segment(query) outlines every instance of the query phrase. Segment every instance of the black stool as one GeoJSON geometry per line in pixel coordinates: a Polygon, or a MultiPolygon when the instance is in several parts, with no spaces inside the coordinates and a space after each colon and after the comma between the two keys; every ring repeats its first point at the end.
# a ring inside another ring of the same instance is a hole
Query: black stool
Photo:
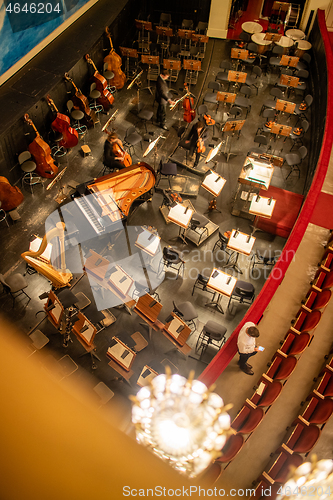
{"type": "Polygon", "coordinates": [[[159,184],[163,175],[165,177],[168,179],[169,186],[171,190],[170,176],[176,176],[177,174],[177,166],[176,164],[171,162],[166,163],[160,162],[159,174],[159,178],[157,183],[155,187],[157,187],[159,184]]]}
{"type": "Polygon", "coordinates": [[[63,134],[59,132],[55,131],[53,131],[53,135],[52,139],[55,144],[51,149],[51,153],[54,158],[61,157],[67,154],[67,150],[64,146],[60,146],[59,144],[63,139],[63,134]]]}
{"type": "Polygon", "coordinates": [[[225,341],[225,337],[227,330],[227,328],[220,324],[214,321],[209,320],[204,326],[198,338],[196,345],[195,351],[198,355],[201,349],[200,358],[201,359],[210,344],[218,348],[219,350],[225,341]]]}

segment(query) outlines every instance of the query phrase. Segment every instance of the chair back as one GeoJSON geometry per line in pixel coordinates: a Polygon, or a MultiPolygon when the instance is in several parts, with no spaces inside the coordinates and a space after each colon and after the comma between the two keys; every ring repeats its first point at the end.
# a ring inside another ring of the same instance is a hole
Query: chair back
{"type": "Polygon", "coordinates": [[[277,45],[273,47],[272,52],[272,53],[277,54],[282,54],[284,52],[284,48],[280,46],[277,45]]]}
{"type": "Polygon", "coordinates": [[[67,103],[67,108],[69,113],[71,113],[71,111],[74,105],[72,100],[68,100],[67,103]]]}
{"type": "Polygon", "coordinates": [[[173,308],[174,306],[173,312],[176,312],[179,317],[182,318],[183,316],[183,314],[177,306],[175,302],[173,300],[173,308]]]}
{"type": "Polygon", "coordinates": [[[249,42],[251,38],[251,35],[249,33],[242,31],[239,36],[239,39],[246,42],[249,42]]]}
{"type": "Polygon", "coordinates": [[[246,290],[241,288],[236,285],[235,288],[235,293],[237,294],[244,299],[252,300],[252,299],[254,296],[254,289],[252,290],[246,290]]]}
{"type": "Polygon", "coordinates": [[[224,234],[219,231],[219,238],[221,242],[221,247],[222,249],[226,247],[228,243],[229,240],[228,239],[224,234]]]}
{"type": "Polygon", "coordinates": [[[199,21],[197,26],[196,29],[197,32],[204,31],[206,31],[208,27],[208,23],[207,22],[203,22],[199,21]]]}
{"type": "Polygon", "coordinates": [[[232,106],[229,111],[229,115],[235,118],[240,118],[243,112],[241,108],[237,106],[232,106]]]}
{"type": "Polygon", "coordinates": [[[221,61],[220,66],[220,68],[226,70],[230,70],[232,66],[231,62],[229,61],[221,61]]]}
{"type": "Polygon", "coordinates": [[[205,277],[203,274],[199,273],[198,272],[197,281],[197,282],[204,286],[206,286],[208,282],[209,278],[205,277]]]}
{"type": "Polygon", "coordinates": [[[252,96],[252,91],[250,87],[246,85],[242,85],[240,89],[240,93],[244,95],[244,96],[250,98],[248,97],[252,96]]]}
{"type": "Polygon", "coordinates": [[[298,151],[299,155],[302,160],[307,156],[308,152],[306,147],[305,146],[301,146],[298,151]]]}
{"type": "Polygon", "coordinates": [[[217,90],[215,91],[220,91],[221,86],[219,82],[212,81],[208,83],[208,88],[213,90],[213,91],[217,90]]]}
{"type": "Polygon", "coordinates": [[[255,136],[254,141],[255,142],[261,145],[267,145],[269,141],[268,137],[263,135],[258,134],[258,135],[255,136]]]}
{"type": "Polygon", "coordinates": [[[12,290],[11,289],[7,282],[6,282],[4,277],[3,274],[0,274],[0,282],[2,285],[5,291],[8,293],[12,290]]]}
{"type": "Polygon", "coordinates": [[[263,111],[262,116],[265,118],[273,118],[275,117],[275,113],[276,113],[275,109],[268,108],[263,111]]]}
{"type": "Polygon", "coordinates": [[[168,248],[169,247],[164,247],[163,250],[163,256],[165,260],[171,263],[176,262],[179,260],[179,254],[176,250],[168,248]]]}
{"type": "Polygon", "coordinates": [[[313,100],[313,99],[312,95],[308,94],[308,96],[307,94],[304,100],[307,106],[308,109],[312,104],[313,100]]]}
{"type": "Polygon", "coordinates": [[[31,155],[29,151],[23,151],[18,157],[18,161],[21,166],[25,161],[27,161],[31,159],[31,155]]]}
{"type": "Polygon", "coordinates": [[[311,61],[311,55],[307,53],[305,53],[302,58],[308,65],[311,61]]]}
{"type": "Polygon", "coordinates": [[[161,13],[160,16],[160,22],[159,20],[160,25],[163,25],[165,23],[168,25],[172,24],[171,23],[171,14],[169,13],[161,13]]]}
{"type": "Polygon", "coordinates": [[[273,87],[270,92],[270,96],[271,95],[278,98],[279,99],[283,99],[283,94],[282,90],[276,87],[273,87]]]}
{"type": "Polygon", "coordinates": [[[307,79],[309,76],[309,71],[302,69],[301,69],[297,71],[295,76],[299,78],[302,78],[307,79]]]}
{"type": "Polygon", "coordinates": [[[182,24],[182,29],[192,29],[193,27],[193,20],[185,19],[183,19],[182,24]]]}
{"type": "Polygon", "coordinates": [[[207,113],[208,112],[208,108],[205,104],[201,104],[197,109],[198,113],[198,115],[202,116],[203,115],[207,113]]]}
{"type": "Polygon", "coordinates": [[[262,75],[262,69],[258,66],[254,66],[252,72],[254,74],[259,77],[262,75]]]}
{"type": "Polygon", "coordinates": [[[247,50],[249,50],[251,52],[257,53],[258,51],[258,47],[255,43],[251,42],[247,45],[247,50]]]}
{"type": "Polygon", "coordinates": [[[135,126],[131,126],[127,128],[125,138],[125,140],[127,136],[128,137],[135,132],[136,132],[136,130],[135,126]]]}

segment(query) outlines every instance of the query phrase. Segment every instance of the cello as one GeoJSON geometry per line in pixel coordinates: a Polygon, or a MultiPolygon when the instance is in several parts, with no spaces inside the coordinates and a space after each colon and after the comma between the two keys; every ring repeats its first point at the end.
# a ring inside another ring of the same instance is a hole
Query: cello
{"type": "MultiPolygon", "coordinates": [[[[112,151],[116,159],[120,161],[118,162],[125,167],[128,167],[132,165],[132,159],[129,153],[124,150],[122,144],[122,143],[115,133],[113,137],[112,147],[112,151]]],[[[114,132],[110,132],[106,129],[103,131],[110,136],[114,134],[114,132]]]]}
{"type": "Polygon", "coordinates": [[[89,107],[89,103],[87,98],[75,84],[73,80],[69,77],[68,73],[65,73],[64,76],[66,80],[70,82],[73,86],[75,90],[75,95],[71,97],[75,108],[81,110],[84,114],[84,121],[87,127],[93,127],[98,121],[95,112],[89,107]]]}
{"type": "Polygon", "coordinates": [[[52,110],[56,113],[56,119],[52,122],[51,127],[54,130],[62,134],[63,137],[61,141],[59,141],[59,146],[62,146],[67,149],[74,147],[78,144],[78,133],[75,129],[70,126],[70,120],[68,116],[63,114],[59,113],[53,101],[49,95],[47,95],[46,98],[47,101],[52,110]]]}
{"type": "Polygon", "coordinates": [[[36,173],[42,177],[51,178],[58,172],[58,168],[55,164],[53,159],[51,155],[51,151],[50,147],[41,137],[34,124],[30,118],[28,114],[24,114],[24,118],[27,123],[32,126],[36,134],[35,138],[30,144],[28,148],[36,163],[36,173]]]}
{"type": "Polygon", "coordinates": [[[189,123],[193,121],[195,119],[196,113],[193,106],[194,106],[194,100],[189,91],[188,86],[185,82],[184,85],[186,90],[186,94],[183,101],[183,105],[184,111],[183,120],[189,123]]]}
{"type": "Polygon", "coordinates": [[[107,63],[107,70],[114,72],[114,77],[110,79],[109,84],[119,89],[123,88],[126,81],[126,76],[121,69],[122,60],[120,56],[114,50],[112,41],[110,33],[108,28],[106,26],[105,31],[109,39],[111,48],[110,52],[104,59],[104,63],[107,63]]]}
{"type": "Polygon", "coordinates": [[[114,98],[112,94],[107,87],[107,81],[104,76],[99,73],[94,63],[88,54],[86,54],[85,57],[88,63],[92,65],[95,71],[92,77],[91,76],[91,81],[96,84],[96,89],[102,94],[97,100],[98,103],[102,105],[105,111],[108,111],[114,102],[114,98]]]}

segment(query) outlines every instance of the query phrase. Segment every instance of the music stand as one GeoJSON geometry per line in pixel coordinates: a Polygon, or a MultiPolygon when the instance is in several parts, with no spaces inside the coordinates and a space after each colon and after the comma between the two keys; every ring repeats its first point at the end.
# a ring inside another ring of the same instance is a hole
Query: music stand
{"type": "Polygon", "coordinates": [[[77,316],[77,320],[72,327],[72,331],[75,335],[80,344],[85,348],[86,352],[80,355],[79,357],[90,355],[92,363],[92,369],[96,369],[97,365],[95,364],[94,359],[101,361],[95,352],[94,352],[96,348],[93,341],[97,332],[96,328],[80,311],[77,316]]]}
{"type": "Polygon", "coordinates": [[[283,54],[281,57],[280,61],[280,65],[282,66],[286,66],[294,68],[296,67],[299,61],[299,57],[293,56],[291,56],[283,54]]]}
{"type": "Polygon", "coordinates": [[[228,241],[227,248],[231,249],[233,252],[229,257],[227,263],[223,267],[233,268],[237,273],[243,274],[243,272],[238,266],[238,259],[240,253],[244,255],[249,256],[250,255],[256,238],[251,235],[241,232],[238,230],[233,229],[230,236],[228,241]],[[230,263],[231,257],[235,252],[236,254],[235,259],[230,263]]]}
{"type": "Polygon", "coordinates": [[[140,34],[138,40],[139,46],[140,49],[140,41],[141,43],[141,53],[145,52],[143,51],[149,52],[150,38],[150,31],[152,31],[152,23],[149,21],[135,20],[136,29],[141,30],[141,41],[140,38],[140,34]],[[145,39],[144,37],[144,33],[145,29],[148,33],[147,34],[147,38],[145,39]]]}
{"type": "Polygon", "coordinates": [[[277,15],[277,19],[275,23],[276,25],[279,24],[281,15],[281,12],[287,12],[290,6],[290,3],[277,1],[275,0],[272,7],[272,11],[278,11],[277,15]]]}
{"type": "Polygon", "coordinates": [[[195,85],[197,83],[198,73],[201,69],[201,62],[200,60],[196,60],[184,59],[183,62],[183,67],[186,71],[184,82],[189,84],[189,85],[193,84],[195,85]],[[195,75],[193,78],[193,73],[195,73],[195,75]]]}
{"type": "Polygon", "coordinates": [[[246,81],[247,73],[243,72],[233,71],[235,70],[229,70],[228,73],[228,80],[229,82],[233,82],[235,83],[235,87],[237,87],[239,83],[245,83],[246,81]]]}
{"type": "Polygon", "coordinates": [[[205,178],[201,185],[205,189],[215,197],[209,203],[208,211],[214,210],[220,213],[222,212],[216,208],[216,199],[220,194],[227,180],[219,175],[214,171],[210,170],[210,172],[205,178]]]}
{"type": "Polygon", "coordinates": [[[202,58],[203,58],[206,50],[206,46],[209,40],[209,38],[208,36],[203,34],[193,33],[191,37],[191,41],[198,46],[199,52],[199,57],[202,58]],[[199,50],[202,49],[204,50],[199,50]]]}
{"type": "Polygon", "coordinates": [[[264,40],[267,40],[275,43],[280,41],[282,35],[277,33],[272,33],[266,32],[264,38],[264,40]]]}
{"type": "Polygon", "coordinates": [[[184,243],[187,243],[184,235],[188,227],[194,211],[188,207],[177,203],[171,207],[167,217],[170,221],[174,223],[180,227],[179,234],[179,238],[181,238],[184,243]]]}
{"type": "Polygon", "coordinates": [[[157,144],[160,138],[166,138],[161,134],[152,142],[149,145],[143,154],[143,157],[145,157],[150,153],[153,148],[154,150],[154,169],[156,172],[156,166],[157,148],[157,144]]]}
{"type": "Polygon", "coordinates": [[[245,120],[234,120],[232,121],[227,121],[224,125],[222,129],[222,137],[224,132],[232,132],[231,137],[229,134],[225,143],[225,149],[223,153],[224,153],[228,162],[231,155],[237,155],[237,153],[231,153],[231,141],[232,137],[234,137],[235,132],[238,132],[238,140],[240,136],[240,132],[245,122],[245,120]]]}
{"type": "Polygon", "coordinates": [[[152,80],[156,81],[160,73],[160,69],[159,56],[146,55],[142,54],[141,55],[141,62],[144,64],[148,64],[148,69],[147,76],[148,86],[141,90],[148,89],[151,94],[153,94],[152,88],[150,85],[150,81],[152,80]],[[153,72],[151,68],[152,64],[157,66],[157,69],[153,72]]]}
{"type": "Polygon", "coordinates": [[[217,112],[221,101],[222,103],[223,101],[223,107],[226,108],[226,105],[227,103],[231,105],[235,102],[236,97],[236,93],[231,93],[222,91],[218,91],[216,96],[217,104],[217,111],[216,109],[217,112]]]}
{"type": "Polygon", "coordinates": [[[294,112],[296,105],[296,104],[292,102],[279,99],[277,99],[275,109],[283,114],[284,113],[288,113],[289,115],[287,122],[289,120],[291,116],[294,112]]]}
{"type": "Polygon", "coordinates": [[[169,81],[171,85],[171,81],[176,82],[178,78],[179,72],[181,69],[181,60],[179,59],[176,60],[172,59],[163,59],[163,68],[169,70],[170,76],[169,81]]]}
{"type": "Polygon", "coordinates": [[[137,63],[138,57],[138,53],[137,49],[129,48],[120,46],[119,48],[121,53],[122,57],[126,57],[126,74],[127,78],[130,78],[130,66],[129,62],[130,58],[132,58],[136,60],[135,67],[135,71],[131,72],[133,73],[136,72],[137,63]]]}
{"type": "Polygon", "coordinates": [[[256,222],[257,217],[263,217],[261,218],[271,219],[275,206],[276,202],[273,198],[269,198],[258,195],[252,198],[249,209],[249,213],[255,216],[252,233],[251,234],[253,235],[257,229],[256,222]]]}
{"type": "Polygon", "coordinates": [[[240,60],[244,60],[248,59],[249,53],[249,51],[245,49],[237,48],[232,48],[231,51],[231,58],[233,59],[237,59],[236,66],[236,71],[237,71],[239,63],[240,60]]]}
{"type": "Polygon", "coordinates": [[[155,26],[157,37],[157,43],[161,45],[160,46],[162,50],[162,60],[164,57],[164,52],[169,50],[168,49],[170,44],[170,37],[174,36],[173,35],[173,31],[172,28],[168,27],[160,26],[155,26]]]}

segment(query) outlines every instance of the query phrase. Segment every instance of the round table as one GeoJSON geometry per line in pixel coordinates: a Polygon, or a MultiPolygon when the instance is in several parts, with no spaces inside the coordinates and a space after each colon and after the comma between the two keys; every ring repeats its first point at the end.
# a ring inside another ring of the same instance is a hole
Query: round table
{"type": "Polygon", "coordinates": [[[305,38],[305,33],[302,31],[298,29],[290,29],[285,32],[285,34],[286,36],[294,40],[295,41],[301,40],[305,38]]]}
{"type": "Polygon", "coordinates": [[[256,33],[251,36],[251,40],[259,46],[258,49],[258,53],[261,54],[265,52],[272,43],[272,40],[265,40],[265,33],[256,33]]]}
{"type": "Polygon", "coordinates": [[[312,45],[311,43],[305,40],[300,40],[296,42],[297,46],[297,51],[296,49],[295,54],[296,56],[301,58],[307,50],[311,49],[312,45]]]}
{"type": "Polygon", "coordinates": [[[263,27],[258,23],[251,21],[247,21],[249,22],[244,22],[242,25],[242,30],[250,34],[259,33],[263,31],[263,27]]]}

